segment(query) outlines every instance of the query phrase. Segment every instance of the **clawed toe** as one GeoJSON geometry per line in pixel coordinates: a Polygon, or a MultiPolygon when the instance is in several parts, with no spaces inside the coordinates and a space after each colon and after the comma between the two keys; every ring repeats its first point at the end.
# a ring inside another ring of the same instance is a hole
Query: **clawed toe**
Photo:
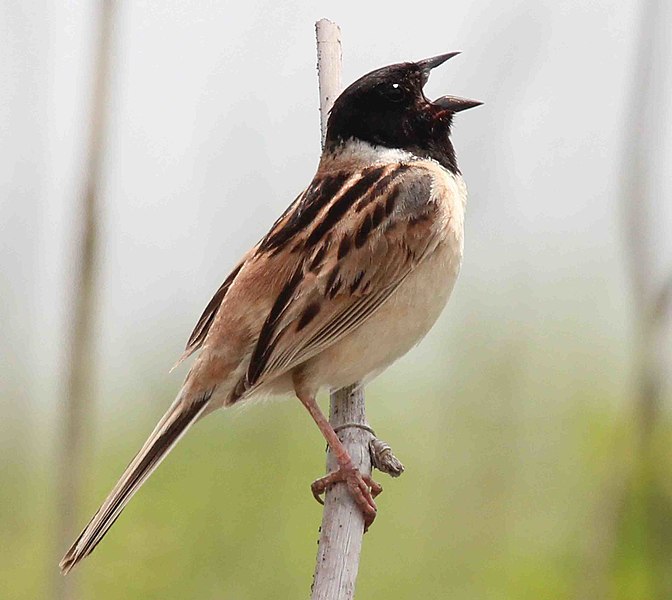
{"type": "Polygon", "coordinates": [[[377,509],[374,498],[382,492],[382,486],[373,480],[370,476],[361,474],[359,470],[353,467],[340,467],[339,469],[313,482],[311,486],[311,490],[315,498],[320,504],[324,504],[322,496],[329,486],[339,482],[343,482],[347,483],[350,493],[363,514],[365,523],[365,532],[376,517],[377,509]]]}
{"type": "Polygon", "coordinates": [[[377,497],[383,491],[383,487],[378,483],[374,480],[373,480],[371,476],[363,475],[362,478],[369,488],[371,493],[372,498],[377,497]]]}
{"type": "Polygon", "coordinates": [[[335,481],[324,482],[330,476],[327,476],[314,481],[311,485],[311,490],[314,497],[319,504],[324,505],[324,501],[321,496],[326,492],[327,486],[335,481]]]}

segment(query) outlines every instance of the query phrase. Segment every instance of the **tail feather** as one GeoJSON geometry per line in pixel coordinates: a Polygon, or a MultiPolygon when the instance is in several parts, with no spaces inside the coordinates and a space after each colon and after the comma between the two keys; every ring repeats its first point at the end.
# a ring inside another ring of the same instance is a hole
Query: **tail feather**
{"type": "Polygon", "coordinates": [[[115,486],[83,531],[64,556],[59,565],[63,575],[67,574],[75,565],[92,552],[116,520],[128,502],[153,472],[188,429],[204,412],[212,395],[212,390],[195,400],[187,400],[180,394],[160,421],[141,449],[128,466],[115,486]]]}

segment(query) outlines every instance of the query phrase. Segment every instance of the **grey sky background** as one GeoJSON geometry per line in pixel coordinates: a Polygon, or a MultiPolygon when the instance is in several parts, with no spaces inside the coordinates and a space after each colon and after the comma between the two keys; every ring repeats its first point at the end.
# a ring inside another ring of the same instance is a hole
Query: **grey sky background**
{"type": "MultiPolygon", "coordinates": [[[[470,192],[463,273],[448,309],[426,343],[394,369],[398,378],[446,369],[465,346],[486,352],[529,342],[529,369],[575,368],[580,378],[605,376],[614,388],[624,385],[629,302],[622,252],[619,201],[627,114],[641,6],[637,1],[474,0],[470,2],[356,3],[275,2],[252,0],[245,2],[119,2],[113,44],[113,70],[105,162],[102,256],[99,268],[98,322],[102,396],[109,402],[139,376],[159,382],[180,351],[202,308],[238,258],[263,233],[312,176],[319,156],[319,123],[313,23],[323,15],[333,19],[343,27],[344,85],[378,66],[462,49],[462,55],[434,72],[426,90],[429,97],[452,93],[482,100],[486,105],[456,118],[454,141],[470,192]]],[[[27,402],[55,407],[66,348],[77,202],[82,189],[97,14],[95,2],[30,2],[6,0],[0,5],[0,68],[5,84],[0,87],[0,263],[1,389],[26,389],[27,402]]],[[[672,36],[668,35],[654,68],[658,105],[649,117],[653,160],[649,185],[655,197],[655,252],[660,278],[672,265],[670,178],[672,122],[670,116],[672,36]]],[[[667,2],[660,28],[672,21],[672,6],[667,2]]]]}

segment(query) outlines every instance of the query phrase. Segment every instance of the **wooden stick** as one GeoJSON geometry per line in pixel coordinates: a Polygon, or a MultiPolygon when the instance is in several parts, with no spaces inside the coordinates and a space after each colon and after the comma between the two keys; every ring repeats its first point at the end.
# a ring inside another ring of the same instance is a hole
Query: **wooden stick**
{"type": "Polygon", "coordinates": [[[322,19],[316,23],[317,54],[317,63],[320,103],[320,117],[322,146],[324,146],[327,127],[328,116],[335,100],[341,92],[342,84],[341,74],[342,70],[342,54],[340,29],[338,25],[326,19],[322,19]]]}
{"type": "MultiPolygon", "coordinates": [[[[327,490],[312,592],[312,600],[349,600],[353,599],[364,530],[364,519],[345,484],[339,483],[327,490]]],[[[333,391],[330,396],[330,423],[337,431],[354,464],[364,476],[372,473],[372,466],[396,478],[404,471],[404,467],[385,442],[374,437],[366,419],[363,388],[359,383],[348,387],[333,391]]],[[[322,142],[324,147],[329,112],[341,90],[341,71],[342,57],[339,27],[333,22],[323,19],[316,23],[316,27],[322,142]]],[[[338,468],[335,458],[329,450],[327,456],[327,473],[338,468]]]]}
{"type": "MultiPolygon", "coordinates": [[[[361,510],[355,503],[346,485],[340,482],[327,490],[320,533],[317,560],[312,589],[312,600],[351,600],[354,595],[364,531],[364,521],[361,510]]],[[[354,423],[366,425],[364,395],[361,386],[356,385],[332,392],[330,399],[330,423],[335,427],[354,423]]],[[[339,432],[339,436],[350,455],[354,464],[362,474],[371,474],[372,467],[369,446],[371,435],[368,431],[357,427],[348,427],[339,432]]],[[[338,467],[335,457],[328,451],[327,460],[327,471],[333,471],[338,467]]]]}
{"type": "MultiPolygon", "coordinates": [[[[333,485],[326,493],[311,600],[352,600],[354,593],[364,530],[364,520],[345,484],[333,485]]],[[[318,77],[319,81],[322,142],[324,146],[328,113],[341,89],[341,66],[342,60],[340,34],[340,29],[335,23],[322,19],[316,23],[318,77]]],[[[335,428],[348,424],[366,425],[364,394],[361,385],[332,391],[330,398],[330,423],[335,428]]],[[[340,436],[356,467],[364,474],[371,474],[371,459],[369,449],[371,434],[366,430],[356,427],[349,427],[341,431],[340,436]]],[[[337,469],[336,459],[329,450],[327,457],[327,472],[337,469]]]]}

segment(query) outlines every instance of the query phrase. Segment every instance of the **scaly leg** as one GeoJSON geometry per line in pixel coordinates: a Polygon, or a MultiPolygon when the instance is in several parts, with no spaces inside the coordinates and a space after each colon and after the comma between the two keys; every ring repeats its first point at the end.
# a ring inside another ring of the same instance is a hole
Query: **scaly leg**
{"type": "Polygon", "coordinates": [[[295,385],[297,397],[306,408],[324,436],[339,465],[339,469],[313,482],[311,489],[317,501],[323,503],[320,496],[331,485],[338,482],[345,482],[352,496],[364,515],[365,532],[376,517],[377,509],[374,498],[382,491],[382,487],[369,476],[364,475],[355,467],[349,454],[332,427],[318,406],[313,395],[303,392],[295,385]]]}

